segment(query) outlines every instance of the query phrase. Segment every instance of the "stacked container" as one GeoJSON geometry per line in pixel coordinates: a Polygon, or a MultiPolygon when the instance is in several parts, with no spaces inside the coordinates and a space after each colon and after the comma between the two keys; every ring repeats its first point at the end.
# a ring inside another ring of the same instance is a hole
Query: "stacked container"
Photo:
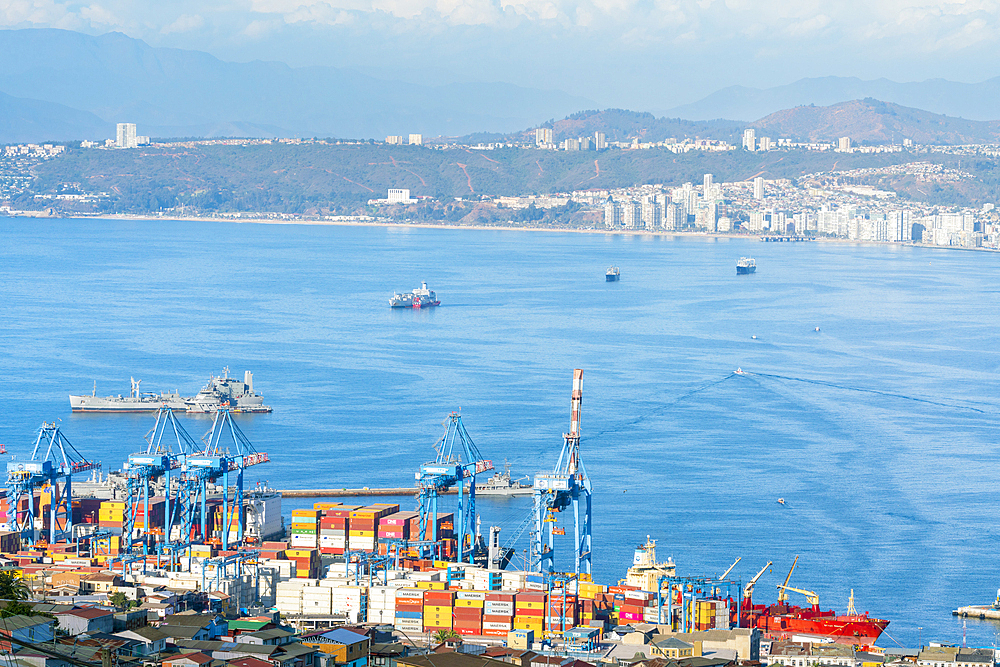
{"type": "Polygon", "coordinates": [[[398,511],[398,505],[386,505],[382,504],[365,507],[350,512],[349,539],[351,550],[375,551],[380,518],[398,511]]]}
{"type": "Polygon", "coordinates": [[[374,586],[369,588],[368,593],[368,608],[366,621],[369,623],[384,624],[393,624],[395,620],[395,602],[396,588],[387,586],[374,586]]]}
{"type": "Polygon", "coordinates": [[[316,579],[320,577],[321,563],[320,555],[317,549],[299,549],[291,548],[286,550],[286,558],[294,562],[296,566],[296,577],[302,579],[306,578],[311,579],[316,579]]]}
{"type": "Polygon", "coordinates": [[[506,637],[513,626],[515,610],[514,593],[488,592],[485,596],[483,615],[483,636],[506,637]]]}
{"type": "Polygon", "coordinates": [[[293,510],[292,515],[292,522],[290,532],[290,546],[293,548],[304,549],[315,549],[318,545],[317,535],[320,512],[312,509],[305,509],[303,510],[293,510]]]}
{"type": "Polygon", "coordinates": [[[423,596],[423,623],[425,632],[434,632],[438,630],[451,630],[453,626],[454,591],[448,590],[425,590],[423,596]]]}
{"type": "Polygon", "coordinates": [[[408,511],[406,512],[397,512],[380,518],[377,537],[389,539],[409,540],[414,518],[418,519],[415,525],[419,525],[419,513],[408,511]]]}
{"type": "Polygon", "coordinates": [[[695,629],[700,630],[717,629],[715,628],[729,629],[729,618],[728,605],[725,600],[697,600],[696,604],[695,619],[695,629]]]}
{"type": "Polygon", "coordinates": [[[482,634],[482,622],[485,603],[486,593],[482,591],[460,590],[455,595],[453,613],[453,628],[458,634],[478,636],[482,634]]]}
{"type": "Polygon", "coordinates": [[[564,595],[561,591],[553,591],[549,596],[546,619],[546,623],[549,628],[554,630],[563,631],[573,628],[577,625],[577,600],[575,595],[568,594],[564,595]]]}
{"type": "Polygon", "coordinates": [[[320,522],[319,545],[323,553],[340,555],[350,548],[349,535],[350,516],[353,511],[362,509],[358,506],[348,506],[340,505],[324,511],[320,522]]]}
{"type": "Polygon", "coordinates": [[[515,605],[514,628],[524,630],[532,630],[537,634],[541,634],[543,630],[547,594],[540,592],[520,592],[515,595],[515,605]]]}
{"type": "MultiPolygon", "coordinates": [[[[12,514],[8,496],[8,489],[4,488],[0,490],[0,529],[5,530],[9,530],[12,518],[12,514]]],[[[74,523],[81,523],[76,520],[76,518],[74,514],[74,523]]]]}
{"type": "Polygon", "coordinates": [[[101,503],[99,513],[99,526],[110,531],[114,535],[122,535],[124,521],[125,519],[125,501],[116,501],[108,500],[101,503]]]}
{"type": "Polygon", "coordinates": [[[331,614],[333,588],[322,586],[307,586],[302,588],[301,613],[305,615],[322,615],[327,616],[331,614]]]}
{"type": "Polygon", "coordinates": [[[307,580],[291,580],[279,582],[275,588],[275,605],[280,613],[288,615],[297,615],[302,613],[302,592],[304,587],[313,583],[307,580]]]}
{"type": "Polygon", "coordinates": [[[424,590],[417,588],[400,588],[395,591],[395,627],[406,633],[423,633],[423,600],[424,590]]]}
{"type": "MultiPolygon", "coordinates": [[[[362,587],[338,585],[330,588],[332,592],[331,606],[333,614],[346,614],[348,623],[363,623],[367,614],[367,600],[366,589],[362,587]]],[[[337,583],[327,580],[321,580],[320,585],[325,587],[337,583]]]]}
{"type": "Polygon", "coordinates": [[[616,602],[615,608],[618,613],[618,619],[620,623],[625,624],[633,622],[647,622],[648,615],[652,612],[654,620],[659,617],[655,605],[655,594],[650,592],[637,590],[624,590],[615,596],[616,602]]]}

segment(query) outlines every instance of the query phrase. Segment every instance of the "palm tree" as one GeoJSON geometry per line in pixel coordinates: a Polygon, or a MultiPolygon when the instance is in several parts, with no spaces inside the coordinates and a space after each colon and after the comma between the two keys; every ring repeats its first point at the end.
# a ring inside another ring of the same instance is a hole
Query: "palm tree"
{"type": "Polygon", "coordinates": [[[447,641],[453,639],[461,637],[458,633],[453,630],[447,629],[442,629],[437,631],[434,635],[434,639],[439,643],[443,643],[447,641]]]}
{"type": "Polygon", "coordinates": [[[0,599],[13,600],[25,600],[31,598],[31,591],[21,577],[17,576],[17,572],[13,570],[0,570],[0,599]]]}

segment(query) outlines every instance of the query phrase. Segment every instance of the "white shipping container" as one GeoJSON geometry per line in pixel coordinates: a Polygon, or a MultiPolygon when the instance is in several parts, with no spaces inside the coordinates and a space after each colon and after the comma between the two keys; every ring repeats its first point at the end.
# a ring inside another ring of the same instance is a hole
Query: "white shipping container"
{"type": "Polygon", "coordinates": [[[486,593],[478,591],[463,591],[465,590],[456,592],[456,599],[473,600],[486,600],[486,593]]]}
{"type": "Polygon", "coordinates": [[[500,601],[493,601],[487,600],[484,604],[484,614],[491,615],[514,615],[515,606],[514,602],[500,601]]]}
{"type": "Polygon", "coordinates": [[[482,630],[510,630],[513,624],[509,622],[498,622],[492,621],[488,622],[484,621],[482,624],[482,630]]]}

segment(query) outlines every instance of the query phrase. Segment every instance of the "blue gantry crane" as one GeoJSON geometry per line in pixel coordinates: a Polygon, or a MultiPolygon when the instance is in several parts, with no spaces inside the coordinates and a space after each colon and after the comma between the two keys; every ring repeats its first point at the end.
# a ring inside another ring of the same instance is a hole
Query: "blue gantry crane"
{"type": "Polygon", "coordinates": [[[419,549],[425,556],[428,549],[437,549],[438,535],[438,495],[451,487],[458,487],[458,507],[455,518],[455,526],[458,540],[457,562],[474,562],[476,531],[476,518],[475,497],[476,475],[493,469],[493,462],[483,458],[464,426],[460,413],[451,412],[445,423],[446,429],[444,434],[434,447],[437,454],[435,460],[421,465],[419,472],[415,474],[419,503],[420,535],[415,539],[434,543],[433,547],[424,546],[419,549]],[[466,480],[469,484],[467,498],[465,491],[466,480]]]}
{"type": "Polygon", "coordinates": [[[583,381],[583,369],[574,369],[571,399],[571,432],[563,434],[564,444],[552,473],[536,475],[534,479],[534,524],[531,535],[530,564],[536,572],[554,572],[554,534],[564,534],[565,529],[557,529],[555,514],[572,507],[575,522],[574,545],[575,574],[582,579],[588,578],[592,573],[592,489],[590,480],[580,454],[580,427],[583,381]]]}
{"type": "Polygon", "coordinates": [[[183,522],[185,535],[190,537],[196,515],[200,516],[201,537],[207,542],[215,541],[209,531],[207,504],[209,482],[214,483],[221,478],[223,489],[223,523],[219,542],[224,551],[229,549],[232,519],[229,495],[229,473],[236,472],[236,492],[233,500],[237,510],[237,543],[242,543],[244,523],[243,490],[245,468],[268,462],[268,454],[257,451],[235,422],[229,409],[224,407],[216,413],[211,428],[203,440],[205,446],[202,450],[186,456],[185,477],[190,505],[183,522]]]}
{"type": "Polygon", "coordinates": [[[12,460],[7,465],[7,485],[11,491],[12,529],[20,534],[22,544],[34,545],[39,539],[36,520],[34,506],[34,489],[48,490],[50,494],[50,509],[48,542],[53,543],[59,540],[73,541],[72,506],[72,475],[99,468],[100,464],[87,460],[70,442],[55,423],[43,423],[38,432],[30,459],[23,462],[12,460]],[[26,505],[25,510],[20,509],[22,504],[26,505]]]}
{"type": "Polygon", "coordinates": [[[146,437],[146,445],[139,453],[131,454],[123,467],[127,477],[127,498],[123,534],[122,555],[132,555],[141,542],[142,555],[149,554],[149,536],[160,532],[152,524],[149,504],[150,488],[158,479],[163,478],[165,505],[161,539],[157,545],[157,554],[175,557],[190,543],[190,531],[185,533],[182,519],[189,510],[190,501],[181,477],[187,456],[200,448],[197,442],[177,421],[172,410],[165,406],[158,410],[154,427],[146,437]],[[137,531],[135,519],[139,516],[143,517],[143,528],[137,531]]]}

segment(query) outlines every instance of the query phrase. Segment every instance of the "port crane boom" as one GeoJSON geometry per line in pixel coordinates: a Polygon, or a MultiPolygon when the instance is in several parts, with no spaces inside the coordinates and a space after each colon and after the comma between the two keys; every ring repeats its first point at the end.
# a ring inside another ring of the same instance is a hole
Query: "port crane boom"
{"type": "Polygon", "coordinates": [[[787,601],[788,597],[785,591],[796,566],[799,555],[796,555],[791,568],[785,580],[783,585],[778,585],[777,587],[779,591],[778,598],[778,603],[783,604],[787,601]]]}
{"type": "Polygon", "coordinates": [[[779,586],[777,587],[784,592],[786,591],[790,591],[802,594],[806,597],[808,602],[814,607],[819,607],[819,597],[815,592],[796,588],[787,586],[779,586]]]}
{"type": "Polygon", "coordinates": [[[752,599],[752,593],[755,585],[759,579],[768,569],[773,563],[769,560],[766,565],[753,577],[749,580],[744,589],[744,597],[747,601],[752,599]]]}
{"type": "Polygon", "coordinates": [[[718,577],[719,581],[723,581],[730,573],[741,560],[741,557],[737,557],[735,561],[723,574],[718,577]]]}
{"type": "Polygon", "coordinates": [[[552,572],[554,568],[554,512],[560,512],[572,507],[575,521],[574,540],[575,574],[583,578],[592,574],[592,488],[590,479],[580,455],[580,434],[583,375],[583,369],[574,369],[571,399],[571,432],[563,434],[564,443],[555,467],[551,473],[536,475],[534,479],[534,508],[535,519],[532,531],[530,552],[531,568],[539,572],[552,572]]]}

